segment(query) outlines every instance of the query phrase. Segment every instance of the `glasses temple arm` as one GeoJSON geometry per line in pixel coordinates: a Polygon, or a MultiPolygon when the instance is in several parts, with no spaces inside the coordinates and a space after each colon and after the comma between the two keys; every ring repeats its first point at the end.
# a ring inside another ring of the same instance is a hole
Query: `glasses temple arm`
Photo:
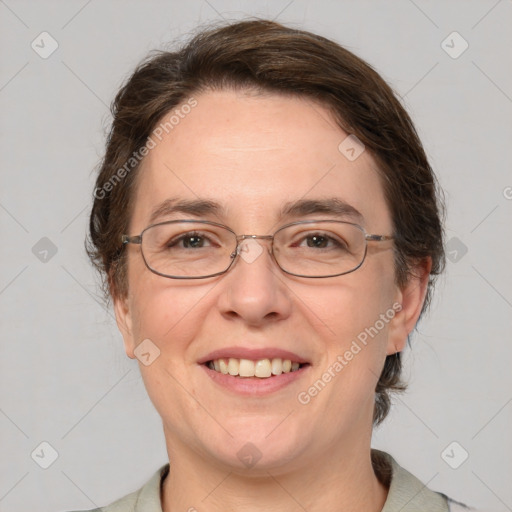
{"type": "Polygon", "coordinates": [[[382,235],[370,234],[366,234],[365,237],[367,241],[385,241],[394,239],[394,236],[388,235],[382,235]]]}
{"type": "Polygon", "coordinates": [[[141,244],[142,242],[142,237],[139,235],[135,236],[123,235],[121,237],[121,241],[123,245],[130,243],[137,244],[141,244]]]}

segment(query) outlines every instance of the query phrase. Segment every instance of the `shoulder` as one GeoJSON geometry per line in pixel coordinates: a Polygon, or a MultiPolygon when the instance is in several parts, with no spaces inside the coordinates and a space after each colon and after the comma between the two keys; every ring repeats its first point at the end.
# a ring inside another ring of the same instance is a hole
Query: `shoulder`
{"type": "Polygon", "coordinates": [[[138,490],[125,496],[106,506],[86,511],[73,511],[76,512],[162,512],[160,493],[161,483],[169,471],[169,464],[166,464],[156,471],[147,483],[138,490]]]}
{"type": "Polygon", "coordinates": [[[449,511],[452,512],[480,512],[475,509],[471,507],[465,505],[459,502],[449,499],[448,498],[449,511]]]}
{"type": "Polygon", "coordinates": [[[436,492],[430,489],[417,478],[401,466],[387,453],[376,450],[372,450],[372,462],[376,473],[381,482],[389,487],[388,496],[382,512],[415,512],[419,510],[427,510],[430,512],[471,512],[472,509],[452,500],[442,493],[436,492]]]}

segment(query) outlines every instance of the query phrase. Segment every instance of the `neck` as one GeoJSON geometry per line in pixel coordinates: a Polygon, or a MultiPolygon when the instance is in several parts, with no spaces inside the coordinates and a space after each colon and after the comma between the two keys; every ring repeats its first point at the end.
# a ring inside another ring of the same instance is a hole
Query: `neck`
{"type": "Polygon", "coordinates": [[[170,472],[164,482],[162,492],[162,512],[190,511],[227,512],[256,512],[270,510],[280,510],[288,512],[318,512],[327,510],[349,512],[364,510],[370,512],[381,512],[387,496],[387,488],[376,478],[371,461],[370,443],[365,447],[354,443],[335,449],[330,449],[295,469],[261,470],[257,474],[254,467],[250,474],[213,464],[209,464],[195,452],[183,447],[178,450],[174,441],[172,451],[168,449],[170,457],[170,472]]]}

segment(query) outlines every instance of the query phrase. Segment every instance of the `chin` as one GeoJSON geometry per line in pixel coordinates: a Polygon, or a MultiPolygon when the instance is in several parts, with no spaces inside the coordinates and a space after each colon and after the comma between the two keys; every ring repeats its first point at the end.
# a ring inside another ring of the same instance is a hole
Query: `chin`
{"type": "Polygon", "coordinates": [[[208,444],[205,448],[218,462],[226,466],[232,471],[258,476],[259,474],[268,476],[267,472],[274,472],[290,464],[303,450],[309,444],[303,438],[302,442],[290,429],[277,427],[278,423],[273,417],[273,421],[263,422],[266,427],[254,428],[246,429],[241,427],[229,429],[233,437],[227,436],[224,431],[222,437],[217,443],[212,443],[212,438],[208,439],[208,444]]]}
{"type": "Polygon", "coordinates": [[[281,471],[286,473],[286,468],[293,464],[298,455],[296,449],[291,449],[283,448],[277,452],[273,449],[264,446],[262,447],[247,441],[239,449],[231,451],[216,452],[211,454],[216,458],[217,462],[225,466],[228,470],[238,474],[246,476],[250,475],[256,477],[268,477],[268,473],[278,475],[281,471]]]}

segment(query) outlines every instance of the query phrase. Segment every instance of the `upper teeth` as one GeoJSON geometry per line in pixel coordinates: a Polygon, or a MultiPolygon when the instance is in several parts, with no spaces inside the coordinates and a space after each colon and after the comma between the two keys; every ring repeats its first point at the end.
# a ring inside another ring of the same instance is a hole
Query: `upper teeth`
{"type": "Polygon", "coordinates": [[[213,360],[208,363],[209,368],[218,372],[225,374],[229,374],[233,376],[266,378],[271,376],[298,370],[301,365],[297,362],[293,362],[288,359],[275,358],[271,359],[263,359],[252,361],[254,360],[233,358],[226,359],[222,358],[213,360]]]}

